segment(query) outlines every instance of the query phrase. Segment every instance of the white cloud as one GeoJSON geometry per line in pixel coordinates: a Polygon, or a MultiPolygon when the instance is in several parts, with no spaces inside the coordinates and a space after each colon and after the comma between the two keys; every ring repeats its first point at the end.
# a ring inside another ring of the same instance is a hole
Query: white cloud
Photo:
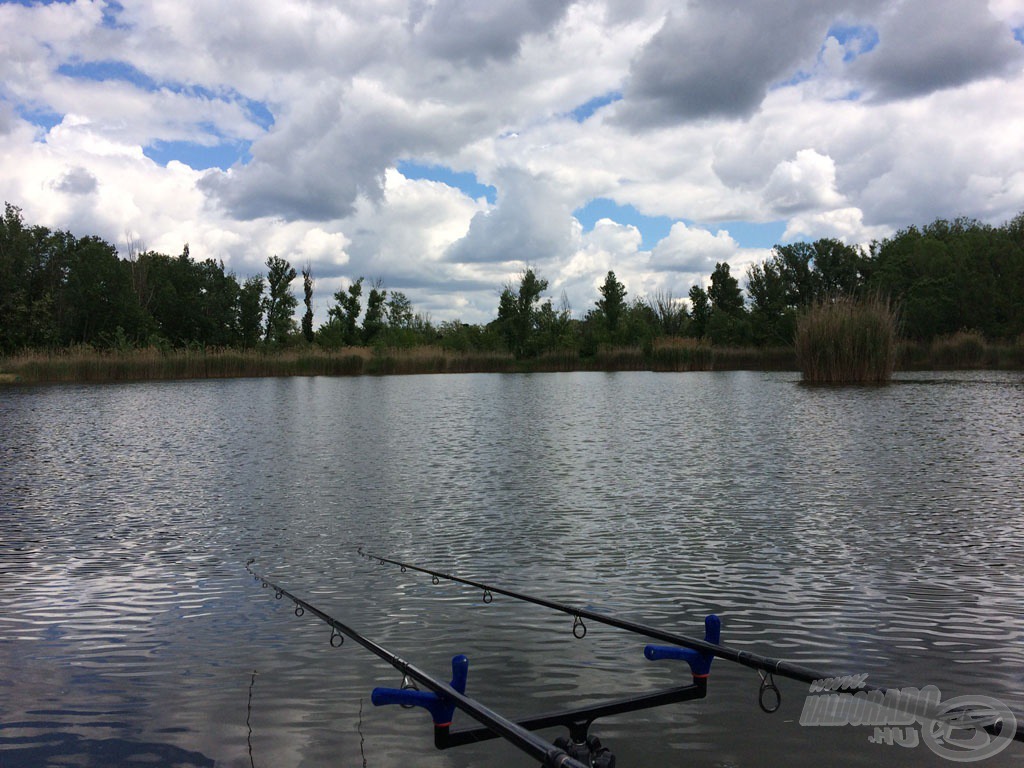
{"type": "Polygon", "coordinates": [[[793,160],[782,161],[774,168],[764,189],[764,200],[772,210],[782,214],[792,214],[810,210],[830,209],[843,202],[835,187],[835,164],[831,157],[822,154],[813,149],[800,149],[793,160]]]}
{"type": "Polygon", "coordinates": [[[790,218],[782,239],[786,241],[801,239],[814,240],[825,238],[834,238],[850,244],[866,244],[875,239],[881,239],[888,231],[884,228],[878,227],[874,228],[864,227],[863,214],[858,208],[847,207],[796,215],[790,218]]]}
{"type": "Polygon", "coordinates": [[[496,207],[475,213],[466,236],[450,248],[447,254],[448,261],[468,263],[481,262],[517,262],[531,264],[567,256],[571,253],[572,239],[571,209],[554,180],[548,177],[538,177],[517,169],[506,168],[499,171],[499,197],[496,207]]]}
{"type": "Polygon", "coordinates": [[[739,249],[739,245],[726,231],[721,230],[714,234],[704,229],[688,227],[685,223],[680,222],[673,225],[668,236],[657,244],[651,253],[651,265],[660,270],[694,273],[710,273],[717,262],[727,262],[734,257],[739,249]]]}

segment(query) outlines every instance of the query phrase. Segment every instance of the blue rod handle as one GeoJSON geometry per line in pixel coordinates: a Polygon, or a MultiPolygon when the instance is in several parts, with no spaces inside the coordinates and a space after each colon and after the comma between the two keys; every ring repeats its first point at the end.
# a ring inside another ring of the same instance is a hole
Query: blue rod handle
{"type": "MultiPolygon", "coordinates": [[[[646,645],[644,651],[645,657],[649,660],[680,660],[688,663],[694,677],[707,677],[714,657],[710,654],[705,653],[692,649],[672,646],[646,645]]],[[[705,642],[716,644],[720,644],[721,626],[721,620],[716,614],[709,614],[705,619],[705,642]]]]}
{"type": "MultiPolygon", "coordinates": [[[[371,702],[376,706],[396,704],[404,706],[417,706],[425,708],[430,712],[435,726],[446,726],[451,724],[454,714],[455,706],[444,696],[432,691],[421,691],[413,689],[378,688],[372,689],[371,702]]],[[[468,676],[468,658],[461,654],[452,658],[453,677],[451,683],[451,688],[461,694],[465,693],[468,676]]]]}

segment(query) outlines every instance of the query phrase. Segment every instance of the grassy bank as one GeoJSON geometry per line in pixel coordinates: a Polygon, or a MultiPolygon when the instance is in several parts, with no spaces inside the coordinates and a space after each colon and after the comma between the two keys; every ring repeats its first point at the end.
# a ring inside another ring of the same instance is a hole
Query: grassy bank
{"type": "MultiPolygon", "coordinates": [[[[623,371],[798,370],[794,348],[716,347],[704,341],[681,338],[664,338],[647,348],[635,347],[601,348],[593,356],[582,358],[573,350],[552,352],[535,359],[518,361],[507,353],[456,352],[435,347],[403,349],[348,348],[329,351],[314,347],[268,350],[207,349],[203,350],[163,350],[156,348],[110,351],[82,347],[59,351],[31,352],[0,359],[0,384],[103,382],[246,377],[392,375],[491,372],[623,371]]],[[[959,334],[926,344],[899,343],[896,353],[896,370],[936,370],[984,368],[1024,370],[1024,337],[1011,344],[993,345],[975,334],[959,334]]]]}

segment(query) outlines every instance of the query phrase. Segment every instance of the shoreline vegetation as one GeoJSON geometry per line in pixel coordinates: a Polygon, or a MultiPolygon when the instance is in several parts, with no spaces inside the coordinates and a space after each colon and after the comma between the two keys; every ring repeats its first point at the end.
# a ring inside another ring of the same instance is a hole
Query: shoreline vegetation
{"type": "Polygon", "coordinates": [[[649,295],[633,295],[611,268],[583,308],[574,310],[564,289],[558,302],[549,295],[550,282],[528,264],[501,287],[493,320],[472,325],[456,319],[434,323],[400,288],[385,287],[382,279],[343,276],[318,328],[313,313],[315,282],[311,263],[298,270],[277,254],[266,259],[267,273],[240,278],[214,258],[195,259],[186,243],[178,256],[145,250],[129,237],[125,256],[103,239],[24,223],[20,209],[8,202],[0,219],[0,383],[85,382],[275,376],[337,376],[476,372],[800,370],[804,382],[826,384],[885,384],[896,369],[1024,368],[1024,212],[999,227],[964,218],[904,229],[866,247],[829,238],[775,245],[767,258],[748,267],[743,286],[726,262],[715,263],[707,285],[690,283],[684,298],[663,282],[649,295]],[[293,290],[300,282],[305,310],[299,323],[299,300],[293,290]]]}
{"type": "MultiPolygon", "coordinates": [[[[101,349],[85,346],[53,351],[24,351],[0,359],[0,386],[63,383],[90,383],[260,377],[392,375],[475,373],[524,373],[590,371],[637,371],[670,372],[742,370],[773,371],[800,371],[797,347],[716,346],[702,340],[663,337],[646,348],[635,346],[601,348],[587,358],[567,350],[518,360],[511,352],[452,351],[438,347],[389,348],[349,347],[327,351],[316,346],[243,350],[227,348],[173,349],[155,348],[101,349]]],[[[994,343],[973,332],[961,332],[927,342],[897,341],[891,350],[892,370],[1024,370],[1024,336],[1012,342],[994,343]]],[[[839,381],[876,383],[881,380],[868,375],[861,379],[840,377],[839,381]]],[[[828,378],[805,376],[809,383],[828,382],[828,378]]]]}

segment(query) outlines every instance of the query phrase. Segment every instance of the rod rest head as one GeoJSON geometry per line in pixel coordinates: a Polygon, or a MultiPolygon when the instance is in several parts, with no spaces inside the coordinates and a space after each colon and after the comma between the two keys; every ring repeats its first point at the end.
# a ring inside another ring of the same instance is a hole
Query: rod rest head
{"type": "MultiPolygon", "coordinates": [[[[714,656],[697,650],[672,646],[646,645],[644,651],[645,657],[649,660],[680,660],[688,663],[695,678],[707,678],[714,656]]],[[[721,619],[716,614],[709,614],[705,619],[705,642],[717,645],[720,644],[721,626],[721,619]]]]}
{"type": "MultiPolygon", "coordinates": [[[[418,706],[429,710],[436,727],[447,726],[451,724],[454,714],[455,706],[444,696],[432,691],[422,691],[414,689],[400,689],[377,687],[371,692],[371,702],[376,706],[395,704],[407,707],[418,706]]],[[[450,684],[453,690],[461,694],[465,694],[468,675],[469,659],[461,654],[452,658],[452,680],[450,684]]]]}

